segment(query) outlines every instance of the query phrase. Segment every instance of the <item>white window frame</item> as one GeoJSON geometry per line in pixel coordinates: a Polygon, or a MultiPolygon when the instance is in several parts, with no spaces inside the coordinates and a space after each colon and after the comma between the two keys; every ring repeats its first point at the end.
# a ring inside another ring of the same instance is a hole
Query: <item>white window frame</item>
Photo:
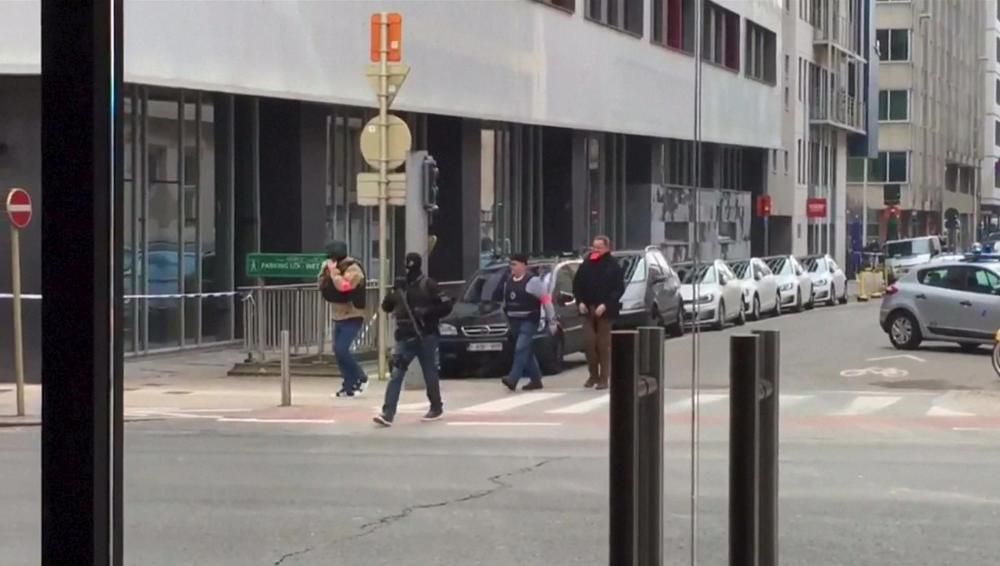
{"type": "Polygon", "coordinates": [[[886,119],[879,118],[880,123],[909,123],[911,119],[910,109],[911,111],[911,93],[909,89],[879,89],[879,95],[880,99],[882,92],[886,93],[887,106],[886,111],[886,119]],[[906,117],[903,119],[893,119],[889,117],[891,114],[891,92],[904,92],[906,95],[906,117]]]}

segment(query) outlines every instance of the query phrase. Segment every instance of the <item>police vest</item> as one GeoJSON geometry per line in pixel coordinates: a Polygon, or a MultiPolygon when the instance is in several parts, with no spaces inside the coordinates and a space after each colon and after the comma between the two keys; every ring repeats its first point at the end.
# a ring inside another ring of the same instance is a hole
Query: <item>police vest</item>
{"type": "Polygon", "coordinates": [[[513,277],[508,278],[505,284],[504,294],[505,312],[508,317],[513,319],[528,320],[540,320],[541,300],[527,291],[527,286],[529,281],[535,277],[527,275],[519,281],[515,281],[513,277]]]}

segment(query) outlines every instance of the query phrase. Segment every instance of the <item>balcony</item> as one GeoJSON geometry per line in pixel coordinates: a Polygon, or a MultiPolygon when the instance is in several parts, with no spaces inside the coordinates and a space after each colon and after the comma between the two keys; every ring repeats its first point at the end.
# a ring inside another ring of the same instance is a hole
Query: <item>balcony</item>
{"type": "Polygon", "coordinates": [[[827,125],[854,133],[864,134],[866,132],[865,107],[862,99],[847,95],[845,91],[834,92],[827,100],[822,97],[813,98],[818,101],[810,107],[810,122],[814,125],[827,125]]]}
{"type": "Polygon", "coordinates": [[[814,46],[824,46],[831,45],[851,55],[860,56],[860,50],[859,35],[852,22],[844,17],[833,17],[823,21],[814,21],[814,46]]]}

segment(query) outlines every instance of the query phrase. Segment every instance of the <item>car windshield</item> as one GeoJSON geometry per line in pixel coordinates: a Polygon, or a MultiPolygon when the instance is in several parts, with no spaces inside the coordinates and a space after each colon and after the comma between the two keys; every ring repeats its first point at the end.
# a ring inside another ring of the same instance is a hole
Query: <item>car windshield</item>
{"type": "Polygon", "coordinates": [[[894,258],[903,258],[932,253],[931,239],[924,239],[906,240],[893,242],[889,242],[886,247],[886,256],[894,258]]]}
{"type": "Polygon", "coordinates": [[[806,270],[813,273],[823,273],[827,272],[827,266],[825,261],[821,258],[810,257],[803,260],[802,263],[806,270]]]}
{"type": "MultiPolygon", "coordinates": [[[[462,301],[469,303],[482,303],[495,302],[499,287],[510,272],[509,266],[498,266],[482,270],[476,273],[467,285],[462,296],[462,301]]],[[[541,275],[545,279],[551,270],[546,266],[529,266],[528,272],[533,275],[541,275]]]]}
{"type": "Polygon", "coordinates": [[[766,263],[773,273],[780,275],[789,273],[789,269],[790,265],[786,257],[777,257],[766,260],[766,263]]]}
{"type": "Polygon", "coordinates": [[[696,270],[692,264],[681,264],[676,267],[678,276],[683,284],[705,283],[715,283],[715,270],[712,265],[699,265],[696,270]]]}
{"type": "Polygon", "coordinates": [[[751,277],[750,262],[748,261],[731,262],[729,266],[739,279],[750,279],[751,277]]]}
{"type": "Polygon", "coordinates": [[[646,277],[646,265],[645,258],[640,255],[625,255],[616,257],[620,264],[624,275],[624,281],[627,283],[634,283],[644,281],[646,277]]]}

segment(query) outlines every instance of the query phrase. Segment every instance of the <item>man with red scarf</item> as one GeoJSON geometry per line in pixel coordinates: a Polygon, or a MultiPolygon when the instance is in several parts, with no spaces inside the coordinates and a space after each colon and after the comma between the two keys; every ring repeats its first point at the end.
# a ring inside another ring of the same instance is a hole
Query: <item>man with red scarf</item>
{"type": "Polygon", "coordinates": [[[580,313],[585,317],[584,328],[585,351],[590,375],[584,387],[602,390],[608,388],[610,376],[611,330],[614,319],[620,311],[620,299],[624,292],[624,277],[621,267],[611,254],[611,242],[607,236],[600,235],[593,239],[591,249],[573,280],[573,292],[579,305],[580,313]]]}

